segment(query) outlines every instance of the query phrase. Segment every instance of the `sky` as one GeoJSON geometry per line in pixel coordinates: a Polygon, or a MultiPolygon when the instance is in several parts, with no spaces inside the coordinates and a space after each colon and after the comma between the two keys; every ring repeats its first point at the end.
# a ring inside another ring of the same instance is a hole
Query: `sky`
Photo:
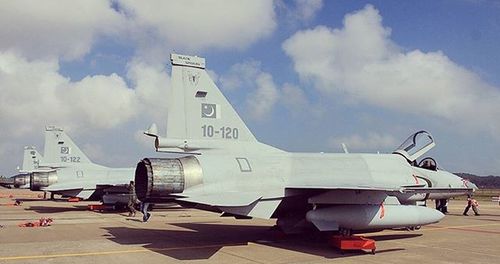
{"type": "Polygon", "coordinates": [[[93,162],[112,167],[134,167],[141,158],[163,156],[154,152],[152,139],[141,134],[154,121],[165,134],[168,91],[170,87],[170,52],[206,57],[207,70],[259,141],[288,151],[311,152],[342,152],[341,144],[345,143],[350,152],[390,153],[414,131],[428,130],[438,145],[428,153],[437,160],[439,167],[454,172],[467,172],[482,175],[500,175],[500,43],[500,2],[491,0],[384,1],[258,0],[237,1],[203,0],[164,1],[100,0],[52,1],[0,0],[0,63],[0,175],[11,176],[22,162],[23,146],[34,145],[42,154],[45,125],[62,126],[93,162]]]}

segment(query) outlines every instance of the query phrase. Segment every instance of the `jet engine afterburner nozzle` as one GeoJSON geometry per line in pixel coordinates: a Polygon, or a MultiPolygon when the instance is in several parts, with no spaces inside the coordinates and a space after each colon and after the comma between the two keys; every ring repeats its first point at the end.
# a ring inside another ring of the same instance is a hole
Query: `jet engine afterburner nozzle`
{"type": "Polygon", "coordinates": [[[20,174],[13,177],[13,185],[15,188],[19,188],[25,186],[24,188],[28,188],[26,187],[30,185],[30,174],[20,174]]]}
{"type": "Polygon", "coordinates": [[[145,158],[138,163],[135,172],[135,179],[136,193],[139,200],[152,202],[153,201],[165,200],[171,197],[171,194],[182,193],[185,189],[202,183],[202,169],[197,158],[193,156],[178,158],[145,158]]]}
{"type": "Polygon", "coordinates": [[[51,185],[57,182],[58,179],[56,171],[47,171],[45,172],[34,172],[30,174],[30,190],[34,191],[38,191],[42,189],[41,188],[50,186],[51,185]]]}

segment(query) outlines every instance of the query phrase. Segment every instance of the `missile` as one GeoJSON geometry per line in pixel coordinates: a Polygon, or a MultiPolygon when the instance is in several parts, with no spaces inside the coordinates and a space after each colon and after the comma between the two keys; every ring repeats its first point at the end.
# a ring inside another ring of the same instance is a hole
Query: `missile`
{"type": "Polygon", "coordinates": [[[445,215],[434,209],[421,206],[409,205],[381,205],[342,205],[319,208],[307,212],[306,219],[317,227],[321,231],[336,231],[340,229],[347,229],[359,231],[390,228],[413,227],[439,222],[445,215]]]}

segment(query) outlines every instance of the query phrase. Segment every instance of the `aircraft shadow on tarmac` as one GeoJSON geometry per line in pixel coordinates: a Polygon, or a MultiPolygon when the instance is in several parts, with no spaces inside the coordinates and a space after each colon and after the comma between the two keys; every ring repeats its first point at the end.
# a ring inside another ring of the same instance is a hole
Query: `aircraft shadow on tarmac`
{"type": "MultiPolygon", "coordinates": [[[[140,228],[118,227],[106,227],[108,239],[119,244],[128,245],[143,245],[147,249],[180,260],[193,260],[208,259],[224,247],[237,246],[245,246],[249,243],[253,243],[278,248],[329,258],[336,258],[367,254],[370,253],[363,251],[348,251],[347,254],[343,254],[329,245],[326,237],[317,233],[282,236],[267,226],[235,225],[230,225],[211,223],[179,223],[171,224],[180,230],[168,230],[140,228]]],[[[374,240],[403,239],[415,237],[422,234],[393,234],[391,235],[368,236],[374,240]]],[[[405,250],[404,248],[391,248],[393,249],[377,250],[377,253],[405,250]]]]}
{"type": "Polygon", "coordinates": [[[29,206],[23,209],[25,210],[34,211],[41,214],[59,213],[63,212],[80,211],[84,211],[88,210],[87,206],[81,205],[73,205],[70,207],[65,207],[45,206],[29,206]]]}
{"type": "Polygon", "coordinates": [[[13,201],[18,200],[16,201],[25,202],[37,202],[44,201],[44,199],[38,198],[12,198],[13,201]]]}
{"type": "Polygon", "coordinates": [[[400,239],[404,239],[418,237],[422,236],[422,234],[416,233],[406,233],[396,234],[376,235],[376,233],[373,235],[369,235],[365,237],[372,239],[376,241],[395,240],[400,239]]]}
{"type": "MultiPolygon", "coordinates": [[[[57,213],[75,211],[88,211],[88,205],[79,205],[74,203],[70,203],[70,206],[61,206],[59,203],[69,204],[68,203],[67,199],[56,199],[49,201],[54,202],[54,206],[30,206],[29,202],[45,201],[41,199],[14,199],[23,202],[24,210],[34,211],[38,213],[46,214],[51,213],[57,213]]],[[[167,211],[186,210],[181,207],[169,205],[162,205],[154,207],[153,211],[162,211],[169,210],[167,211]]],[[[101,211],[95,211],[103,214],[114,214],[128,212],[125,204],[119,208],[113,209],[109,209],[101,211]]],[[[140,208],[135,208],[138,210],[140,208]]]]}

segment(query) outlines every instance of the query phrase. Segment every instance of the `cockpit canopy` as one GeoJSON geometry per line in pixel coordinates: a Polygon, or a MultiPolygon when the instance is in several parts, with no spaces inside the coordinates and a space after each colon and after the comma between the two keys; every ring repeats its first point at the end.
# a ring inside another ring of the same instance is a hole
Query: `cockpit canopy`
{"type": "Polygon", "coordinates": [[[436,171],[438,170],[437,163],[434,159],[430,157],[426,157],[419,162],[418,167],[430,170],[436,171]]]}
{"type": "Polygon", "coordinates": [[[417,132],[413,134],[404,141],[393,153],[403,155],[408,161],[413,162],[423,155],[435,146],[434,140],[431,134],[423,130],[417,132]]]}

